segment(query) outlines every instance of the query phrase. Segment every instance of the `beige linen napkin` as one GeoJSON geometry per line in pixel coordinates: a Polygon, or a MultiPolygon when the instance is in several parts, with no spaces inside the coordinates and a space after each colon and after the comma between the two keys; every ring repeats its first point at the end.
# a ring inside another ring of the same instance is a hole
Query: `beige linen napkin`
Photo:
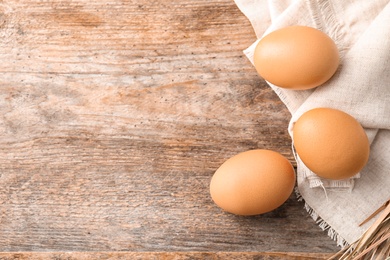
{"type": "MultiPolygon", "coordinates": [[[[306,111],[316,107],[331,107],[347,112],[356,118],[365,129],[371,144],[371,152],[368,164],[358,175],[344,181],[332,181],[319,178],[306,167],[297,156],[298,192],[305,201],[307,210],[323,229],[342,246],[356,241],[373,222],[375,218],[361,227],[358,225],[390,198],[390,5],[389,0],[378,0],[374,1],[356,0],[339,1],[335,0],[290,1],[266,0],[235,0],[237,5],[250,21],[259,40],[271,31],[290,25],[304,25],[314,27],[328,34],[336,43],[340,51],[341,63],[336,73],[329,81],[315,89],[300,91],[282,89],[268,83],[286,105],[292,115],[288,130],[291,136],[295,121],[306,111]]],[[[253,63],[253,54],[257,41],[243,51],[253,63]]]]}

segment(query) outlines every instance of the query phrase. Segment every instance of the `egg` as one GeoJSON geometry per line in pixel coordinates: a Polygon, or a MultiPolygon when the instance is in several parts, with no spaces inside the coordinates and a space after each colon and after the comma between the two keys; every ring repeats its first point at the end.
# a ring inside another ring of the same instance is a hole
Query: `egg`
{"type": "Polygon", "coordinates": [[[304,164],[312,171],[319,176],[327,179],[338,180],[345,179],[353,176],[360,172],[368,162],[370,151],[370,147],[368,138],[361,124],[352,116],[340,110],[329,108],[315,108],[304,113],[293,125],[293,141],[296,152],[304,164]]]}
{"type": "Polygon", "coordinates": [[[221,208],[228,212],[239,215],[256,215],[265,213],[273,210],[279,207],[288,199],[292,192],[295,184],[295,174],[294,169],[289,160],[277,152],[269,150],[259,149],[242,152],[232,157],[226,161],[217,169],[212,178],[210,184],[210,192],[212,200],[221,208]]]}
{"type": "Polygon", "coordinates": [[[279,87],[288,89],[301,90],[310,89],[321,85],[330,79],[336,71],[339,64],[339,54],[338,49],[334,41],[326,34],[314,28],[305,26],[289,26],[272,32],[263,37],[256,46],[254,53],[254,64],[257,71],[265,80],[279,87]]]}

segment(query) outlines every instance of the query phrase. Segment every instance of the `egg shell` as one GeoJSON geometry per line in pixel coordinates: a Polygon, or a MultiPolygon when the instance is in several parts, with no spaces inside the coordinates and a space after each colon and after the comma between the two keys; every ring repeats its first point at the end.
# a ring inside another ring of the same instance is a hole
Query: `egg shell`
{"type": "Polygon", "coordinates": [[[312,171],[319,176],[327,179],[338,180],[345,179],[353,176],[360,172],[368,162],[370,151],[370,146],[368,138],[363,128],[355,118],[344,112],[336,109],[326,108],[315,108],[304,113],[295,123],[293,127],[293,139],[296,152],[305,165],[312,171]]]}
{"type": "Polygon", "coordinates": [[[254,64],[257,71],[265,80],[279,87],[283,88],[299,90],[310,89],[318,86],[330,79],[337,69],[339,62],[339,55],[337,46],[331,38],[321,31],[311,27],[303,26],[291,26],[276,30],[263,37],[258,43],[255,49],[254,56],[254,64]]]}
{"type": "Polygon", "coordinates": [[[279,153],[269,150],[258,149],[243,152],[232,157],[223,163],[217,170],[211,179],[210,188],[210,193],[213,200],[219,207],[228,212],[239,215],[257,215],[271,211],[279,207],[288,199],[292,192],[295,184],[295,174],[294,169],[289,160],[279,153]]]}

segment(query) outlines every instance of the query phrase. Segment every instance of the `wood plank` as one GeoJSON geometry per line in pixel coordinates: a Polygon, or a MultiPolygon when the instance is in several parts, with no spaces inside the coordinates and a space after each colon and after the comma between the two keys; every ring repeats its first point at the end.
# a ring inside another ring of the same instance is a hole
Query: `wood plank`
{"type": "Polygon", "coordinates": [[[220,252],[216,253],[204,252],[101,252],[97,253],[89,252],[90,253],[82,252],[61,252],[39,253],[20,252],[18,253],[0,253],[0,258],[4,260],[13,259],[19,259],[21,260],[26,259],[33,260],[56,259],[56,260],[65,259],[69,260],[76,259],[84,260],[97,259],[108,260],[131,259],[180,260],[190,259],[193,260],[199,259],[204,260],[230,260],[228,259],[241,260],[253,259],[260,260],[279,260],[277,259],[286,260],[320,260],[329,258],[330,254],[312,253],[297,253],[275,252],[220,252]]]}
{"type": "Polygon", "coordinates": [[[337,246],[312,221],[294,195],[278,210],[261,216],[245,218],[224,213],[214,205],[209,196],[208,188],[211,175],[223,161],[239,152],[255,148],[277,150],[293,161],[287,127],[290,116],[284,105],[260,78],[242,52],[256,39],[250,25],[231,0],[152,1],[132,0],[93,1],[81,0],[72,1],[10,0],[0,3],[0,143],[0,251],[204,251],[208,252],[227,251],[336,252],[337,246]]]}

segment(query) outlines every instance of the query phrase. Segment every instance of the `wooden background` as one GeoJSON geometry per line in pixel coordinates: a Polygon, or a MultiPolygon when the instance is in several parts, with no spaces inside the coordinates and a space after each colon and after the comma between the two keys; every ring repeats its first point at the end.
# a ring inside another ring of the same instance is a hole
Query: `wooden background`
{"type": "Polygon", "coordinates": [[[53,252],[74,252],[74,258],[123,258],[126,254],[84,254],[75,252],[125,252],[134,258],[173,259],[177,257],[196,259],[220,259],[216,252],[226,252],[225,257],[252,259],[305,259],[319,259],[337,251],[336,245],[311,219],[293,194],[286,204],[273,212],[253,217],[241,217],[226,213],[217,208],[209,196],[209,182],[215,170],[228,158],[242,151],[257,148],[271,149],[280,152],[293,162],[287,127],[290,116],[285,106],[260,78],[242,52],[256,39],[251,26],[232,0],[161,0],[157,1],[133,0],[90,1],[84,0],[25,0],[0,1],[0,252],[0,259],[22,258],[31,259],[71,257],[53,252]]]}

